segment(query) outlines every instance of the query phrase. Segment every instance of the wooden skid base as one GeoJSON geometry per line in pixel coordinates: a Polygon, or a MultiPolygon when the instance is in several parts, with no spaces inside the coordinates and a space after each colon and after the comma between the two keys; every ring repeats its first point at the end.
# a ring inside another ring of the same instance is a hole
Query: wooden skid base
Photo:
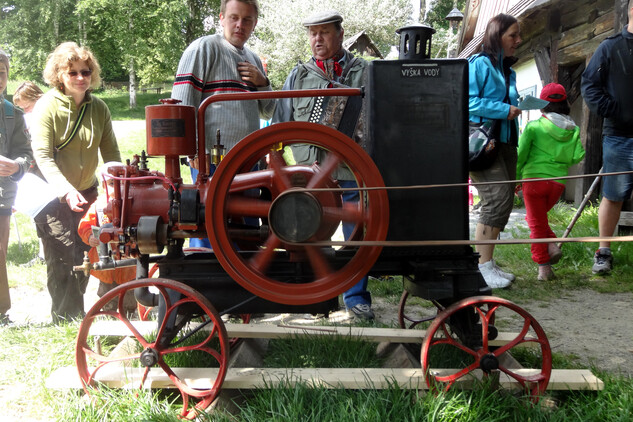
{"type": "MultiPolygon", "coordinates": [[[[363,389],[387,389],[396,384],[402,388],[423,390],[427,388],[421,369],[401,368],[322,368],[310,369],[276,368],[265,369],[261,368],[229,368],[221,389],[230,389],[275,388],[281,386],[292,386],[303,381],[307,386],[330,388],[363,389]]],[[[580,370],[553,370],[547,390],[602,390],[605,384],[587,369],[580,370]]],[[[98,373],[97,381],[114,388],[139,387],[142,368],[127,368],[117,367],[98,373]]],[[[217,370],[212,368],[173,368],[176,373],[192,387],[204,389],[211,387],[217,375],[217,370]]],[[[47,388],[55,389],[82,388],[76,367],[64,367],[53,372],[46,383],[47,388]]],[[[175,388],[172,382],[161,369],[152,367],[144,388],[175,388]]],[[[521,388],[512,380],[504,373],[500,373],[499,382],[504,389],[521,388]]],[[[465,377],[457,381],[457,385],[465,389],[472,388],[474,379],[482,376],[476,372],[474,377],[465,377]]],[[[434,373],[447,375],[459,371],[456,369],[433,370],[434,373]]],[[[533,369],[519,369],[514,371],[524,376],[537,371],[533,369]]]]}
{"type": "MultiPolygon", "coordinates": [[[[372,342],[409,343],[421,344],[424,340],[426,330],[408,330],[396,328],[376,328],[345,326],[319,326],[273,325],[257,323],[253,324],[235,324],[227,323],[225,326],[229,337],[244,338],[267,338],[271,339],[294,338],[301,336],[330,336],[334,335],[349,336],[372,342]]],[[[130,336],[130,330],[120,321],[97,321],[90,327],[90,335],[97,336],[130,336]]],[[[156,323],[151,321],[132,321],[133,325],[143,336],[156,331],[156,323]]],[[[519,334],[509,333],[499,333],[496,339],[489,342],[490,346],[501,346],[516,338],[519,334]]],[[[535,346],[534,342],[524,343],[526,347],[535,346]]],[[[202,329],[209,330],[210,326],[206,326],[202,329]]],[[[191,324],[191,329],[195,328],[196,324],[191,324]]]]}

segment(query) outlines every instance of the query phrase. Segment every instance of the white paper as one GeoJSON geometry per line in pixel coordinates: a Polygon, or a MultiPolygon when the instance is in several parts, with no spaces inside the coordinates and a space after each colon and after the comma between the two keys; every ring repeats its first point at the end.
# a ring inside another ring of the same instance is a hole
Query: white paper
{"type": "Polygon", "coordinates": [[[26,173],[18,183],[18,190],[13,208],[18,211],[23,213],[33,218],[49,203],[57,197],[55,190],[46,182],[39,177],[31,173],[26,173]]]}
{"type": "Polygon", "coordinates": [[[537,98],[530,95],[528,95],[519,103],[518,108],[521,110],[538,110],[546,107],[549,103],[548,101],[537,98]]]}

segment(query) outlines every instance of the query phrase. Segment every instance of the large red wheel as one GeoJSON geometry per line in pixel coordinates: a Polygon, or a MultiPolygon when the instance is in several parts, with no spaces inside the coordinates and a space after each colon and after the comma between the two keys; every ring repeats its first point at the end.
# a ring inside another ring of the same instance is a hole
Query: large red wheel
{"type": "Polygon", "coordinates": [[[386,238],[389,218],[387,192],[381,189],[360,192],[361,200],[357,203],[343,203],[339,192],[324,191],[302,192],[295,188],[337,188],[332,176],[341,163],[347,165],[354,175],[359,187],[384,187],[384,182],[374,163],[361,147],[340,132],[319,124],[299,122],[288,122],[273,125],[253,133],[232,148],[218,167],[209,184],[206,203],[206,228],[217,259],[230,276],[245,288],[258,296],[274,302],[295,305],[317,303],[334,297],[350,288],[370,270],[381,252],[380,246],[361,246],[354,249],[344,264],[334,262],[332,248],[304,245],[311,242],[329,240],[341,222],[354,223],[362,241],[381,241],[386,238]],[[308,166],[288,166],[284,160],[282,147],[295,143],[311,144],[329,151],[326,162],[308,166]],[[262,219],[270,223],[270,232],[264,233],[264,238],[255,250],[247,253],[239,248],[240,237],[245,231],[231,225],[231,221],[246,218],[262,219]],[[250,164],[267,158],[268,169],[245,173],[250,164]],[[295,263],[291,274],[287,268],[279,272],[280,264],[295,263]],[[265,196],[253,196],[253,191],[266,192],[265,196]]]}
{"type": "Polygon", "coordinates": [[[448,391],[459,379],[480,373],[486,376],[499,371],[508,375],[511,380],[516,381],[516,385],[536,403],[546,389],[551,375],[552,363],[551,349],[544,331],[538,323],[529,313],[510,301],[501,298],[489,296],[479,296],[461,300],[448,307],[440,313],[427,330],[421,353],[421,363],[429,388],[436,391],[441,390],[448,391]],[[522,352],[533,353],[529,358],[532,368],[528,370],[508,367],[504,365],[500,355],[510,351],[522,352]],[[516,333],[516,337],[505,344],[497,347],[490,346],[490,341],[498,334],[494,324],[503,328],[504,332],[516,333]]]}
{"type": "Polygon", "coordinates": [[[125,283],[108,292],[89,310],[80,326],[76,346],[76,365],[86,393],[90,393],[90,387],[98,387],[100,373],[106,373],[123,365],[128,368],[139,368],[138,372],[126,371],[129,384],[143,388],[152,367],[158,367],[168,376],[181,393],[183,400],[182,416],[192,418],[198,413],[195,409],[206,409],[219,393],[227,371],[229,351],[229,343],[224,325],[215,309],[206,298],[185,284],[171,280],[156,278],[138,280],[125,283]],[[121,312],[125,293],[136,288],[151,288],[158,291],[160,314],[156,329],[152,334],[142,334],[129,320],[125,312],[121,312]],[[124,326],[129,333],[126,345],[110,356],[109,346],[94,342],[89,333],[91,325],[102,321],[111,321],[124,326]],[[176,366],[183,367],[183,360],[190,361],[192,366],[218,367],[218,374],[211,386],[190,386],[185,376],[179,375],[176,366]],[[104,305],[114,299],[119,303],[116,311],[103,310],[104,305]],[[191,328],[190,322],[206,322],[203,329],[191,328]],[[189,407],[190,399],[197,402],[194,409],[189,407]]]}
{"type": "Polygon", "coordinates": [[[437,315],[443,308],[437,301],[426,301],[434,306],[427,307],[423,306],[415,306],[411,303],[417,298],[415,296],[410,294],[408,290],[404,290],[399,303],[398,318],[399,326],[404,329],[425,328],[434,320],[437,315]]]}

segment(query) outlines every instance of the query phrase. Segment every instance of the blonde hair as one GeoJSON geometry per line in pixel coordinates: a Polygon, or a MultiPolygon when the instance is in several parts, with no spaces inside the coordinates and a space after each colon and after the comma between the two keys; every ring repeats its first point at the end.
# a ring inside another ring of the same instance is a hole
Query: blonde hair
{"type": "Polygon", "coordinates": [[[90,87],[92,89],[98,88],[101,84],[100,71],[100,67],[92,52],[87,47],[80,47],[76,42],[66,42],[59,45],[48,57],[45,69],[43,73],[44,81],[52,87],[56,87],[63,91],[63,84],[61,80],[61,75],[70,69],[71,63],[84,61],[92,72],[90,87]]]}
{"type": "Polygon", "coordinates": [[[1,63],[5,64],[7,72],[8,75],[9,69],[9,59],[7,55],[4,51],[0,49],[0,63],[1,63]]]}
{"type": "Polygon", "coordinates": [[[43,95],[43,91],[34,83],[30,81],[27,81],[20,84],[13,95],[13,101],[16,106],[18,102],[25,102],[34,103],[43,95]]]}

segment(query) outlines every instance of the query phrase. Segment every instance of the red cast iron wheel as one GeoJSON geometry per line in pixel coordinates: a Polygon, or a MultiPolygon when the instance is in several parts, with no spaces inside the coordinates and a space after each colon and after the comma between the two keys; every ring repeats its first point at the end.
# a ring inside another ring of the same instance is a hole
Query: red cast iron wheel
{"type": "MultiPolygon", "coordinates": [[[[435,391],[442,390],[447,391],[461,378],[476,370],[490,367],[490,362],[496,363],[499,371],[506,374],[519,385],[535,404],[545,391],[551,375],[552,365],[552,358],[550,346],[544,331],[538,322],[524,309],[505,299],[489,296],[478,296],[461,300],[448,307],[440,313],[427,329],[421,352],[421,363],[429,388],[435,391]],[[505,366],[497,360],[503,353],[510,351],[514,348],[524,346],[530,343],[534,343],[540,352],[541,368],[529,374],[505,366]],[[478,336],[481,347],[468,347],[455,336],[450,327],[449,321],[451,316],[470,308],[478,315],[480,332],[472,333],[478,336]],[[470,356],[472,363],[450,374],[435,372],[433,367],[436,362],[432,362],[431,354],[435,347],[437,352],[446,355],[454,349],[470,356]],[[512,320],[520,330],[516,337],[504,345],[497,347],[489,346],[489,332],[496,332],[494,322],[500,319],[499,313],[511,313],[510,318],[503,318],[504,322],[512,320]]],[[[484,375],[491,373],[484,370],[484,375]]]]}
{"type": "Polygon", "coordinates": [[[76,344],[76,365],[86,393],[90,393],[90,387],[98,387],[99,372],[107,373],[109,369],[115,370],[122,365],[130,366],[126,374],[131,383],[142,389],[148,378],[150,367],[158,367],[167,375],[179,390],[183,398],[182,417],[193,418],[199,413],[195,409],[206,409],[218,395],[228,367],[229,343],[225,327],[218,313],[206,298],[187,285],[173,280],[155,278],[153,279],[142,279],[125,283],[108,292],[89,310],[80,326],[76,344]],[[123,307],[123,299],[126,292],[141,287],[153,287],[157,289],[165,306],[165,318],[157,324],[155,338],[151,339],[146,335],[140,333],[129,320],[125,312],[119,312],[123,307]],[[166,361],[172,355],[180,353],[195,353],[196,357],[203,356],[218,367],[218,374],[211,387],[191,386],[166,361]],[[127,346],[113,358],[102,354],[101,347],[92,347],[89,342],[91,325],[102,320],[117,321],[124,324],[136,346],[127,346]],[[183,307],[195,310],[203,320],[211,320],[210,329],[200,338],[195,338],[188,343],[163,345],[158,341],[169,327],[166,322],[172,315],[186,322],[192,316],[182,312],[183,307]],[[104,306],[113,299],[118,302],[117,311],[104,310],[104,306]],[[180,298],[174,301],[168,296],[168,289],[180,293],[180,298]],[[141,362],[145,355],[150,355],[154,363],[141,362]],[[190,398],[197,402],[195,408],[189,409],[190,398]],[[137,370],[136,376],[131,372],[135,365],[137,370]]]}
{"type": "MultiPolygon", "coordinates": [[[[289,245],[271,232],[258,250],[248,258],[241,255],[227,224],[229,216],[267,218],[272,204],[279,196],[290,191],[296,186],[295,180],[304,178],[307,188],[321,188],[332,186],[332,174],[341,162],[348,165],[360,187],[384,187],[384,182],[374,163],[362,148],[342,133],[320,124],[300,122],[287,122],[270,126],[252,133],[232,148],[218,167],[210,182],[206,204],[206,229],[217,258],[227,273],[243,287],[258,296],[277,303],[299,305],[321,302],[336,296],[350,288],[371,269],[383,248],[376,246],[361,246],[343,267],[336,269],[332,268],[323,249],[315,246],[289,245]],[[285,249],[307,261],[314,274],[313,280],[303,283],[288,282],[276,279],[266,274],[276,258],[275,251],[285,249]],[[295,143],[307,143],[329,150],[327,162],[311,167],[286,165],[280,145],[286,146],[295,143]],[[268,156],[268,170],[244,174],[245,163],[251,163],[268,156]],[[257,188],[269,191],[272,199],[250,198],[241,194],[247,190],[257,188]]],[[[389,218],[387,193],[384,189],[361,192],[361,200],[356,207],[348,203],[341,204],[339,194],[334,198],[331,192],[314,193],[324,211],[323,224],[317,233],[327,241],[340,221],[346,221],[362,227],[362,241],[381,241],[386,238],[389,218]]]]}

